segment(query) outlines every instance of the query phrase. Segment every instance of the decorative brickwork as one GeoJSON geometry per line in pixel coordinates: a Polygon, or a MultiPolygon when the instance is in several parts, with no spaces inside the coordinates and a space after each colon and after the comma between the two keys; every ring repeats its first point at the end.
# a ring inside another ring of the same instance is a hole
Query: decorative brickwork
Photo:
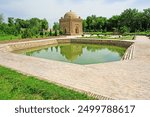
{"type": "Polygon", "coordinates": [[[75,14],[74,12],[70,11],[71,12],[67,12],[64,16],[65,17],[61,17],[60,21],[59,19],[60,25],[60,27],[64,34],[67,35],[82,35],[83,34],[82,23],[82,19],[75,14]]]}

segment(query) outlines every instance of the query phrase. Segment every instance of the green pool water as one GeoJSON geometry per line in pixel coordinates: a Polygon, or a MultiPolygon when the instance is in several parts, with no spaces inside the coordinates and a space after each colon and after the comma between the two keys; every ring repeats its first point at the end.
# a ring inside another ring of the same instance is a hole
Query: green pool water
{"type": "Polygon", "coordinates": [[[24,51],[20,51],[20,53],[30,56],[31,56],[48,59],[53,60],[66,62],[78,64],[91,64],[102,63],[116,61],[122,60],[121,59],[124,54],[126,50],[126,48],[115,46],[107,45],[89,44],[81,44],[69,43],[71,44],[66,44],[54,45],[37,48],[25,50],[24,51]]]}

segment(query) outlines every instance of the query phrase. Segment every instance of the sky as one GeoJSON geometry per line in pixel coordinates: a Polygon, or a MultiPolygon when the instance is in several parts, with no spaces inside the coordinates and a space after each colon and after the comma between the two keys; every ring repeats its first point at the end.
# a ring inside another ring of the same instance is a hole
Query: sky
{"type": "Polygon", "coordinates": [[[7,17],[21,18],[25,19],[29,19],[35,17],[41,18],[41,19],[45,18],[48,20],[50,27],[52,26],[54,22],[58,22],[61,16],[62,17],[63,17],[65,13],[71,10],[75,12],[84,19],[88,16],[93,15],[99,16],[103,16],[108,18],[114,15],[118,15],[126,9],[129,8],[135,8],[140,10],[141,12],[143,9],[150,8],[150,0],[0,0],[0,14],[2,13],[6,22],[7,17]]]}

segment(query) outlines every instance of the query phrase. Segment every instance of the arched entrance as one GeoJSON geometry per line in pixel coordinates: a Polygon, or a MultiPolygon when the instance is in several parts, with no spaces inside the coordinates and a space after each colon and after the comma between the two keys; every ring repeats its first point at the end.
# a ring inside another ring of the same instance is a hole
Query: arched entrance
{"type": "Polygon", "coordinates": [[[65,31],[65,35],[67,33],[67,29],[65,27],[64,33],[65,31]]]}
{"type": "Polygon", "coordinates": [[[79,34],[79,28],[77,26],[75,29],[75,33],[78,34],[79,34]]]}

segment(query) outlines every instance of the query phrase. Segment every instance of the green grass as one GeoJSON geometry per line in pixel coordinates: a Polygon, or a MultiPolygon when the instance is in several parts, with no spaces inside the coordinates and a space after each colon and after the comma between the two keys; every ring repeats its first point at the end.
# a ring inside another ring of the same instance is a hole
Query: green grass
{"type": "Polygon", "coordinates": [[[145,31],[147,32],[140,32],[130,33],[126,33],[123,35],[141,35],[145,36],[150,35],[150,31],[145,31]]]}
{"type": "MultiPolygon", "coordinates": [[[[20,40],[18,41],[23,40],[29,40],[30,39],[31,40],[45,38],[50,38],[51,37],[49,36],[45,35],[43,36],[38,35],[40,36],[34,36],[30,38],[22,38],[21,35],[16,36],[12,35],[6,35],[0,34],[0,42],[7,42],[16,41],[20,40]]],[[[56,37],[55,36],[51,36],[52,39],[52,37],[56,37]]]]}
{"type": "Polygon", "coordinates": [[[85,32],[85,34],[90,34],[95,35],[99,34],[100,35],[113,35],[113,32],[85,32]]]}
{"type": "Polygon", "coordinates": [[[52,83],[48,83],[48,82],[42,80],[38,80],[37,78],[30,76],[26,76],[13,70],[0,66],[0,100],[84,100],[95,99],[92,97],[90,97],[85,94],[74,91],[60,86],[56,85],[52,83]]]}
{"type": "Polygon", "coordinates": [[[8,35],[0,35],[0,41],[12,40],[21,39],[21,36],[8,35]]]}
{"type": "MultiPolygon", "coordinates": [[[[126,32],[122,35],[146,35],[144,36],[149,35],[150,35],[150,30],[147,31],[139,32],[128,33],[130,32],[126,32]]],[[[114,35],[114,33],[112,32],[85,32],[85,34],[98,35],[96,34],[101,35],[114,35]]]]}

